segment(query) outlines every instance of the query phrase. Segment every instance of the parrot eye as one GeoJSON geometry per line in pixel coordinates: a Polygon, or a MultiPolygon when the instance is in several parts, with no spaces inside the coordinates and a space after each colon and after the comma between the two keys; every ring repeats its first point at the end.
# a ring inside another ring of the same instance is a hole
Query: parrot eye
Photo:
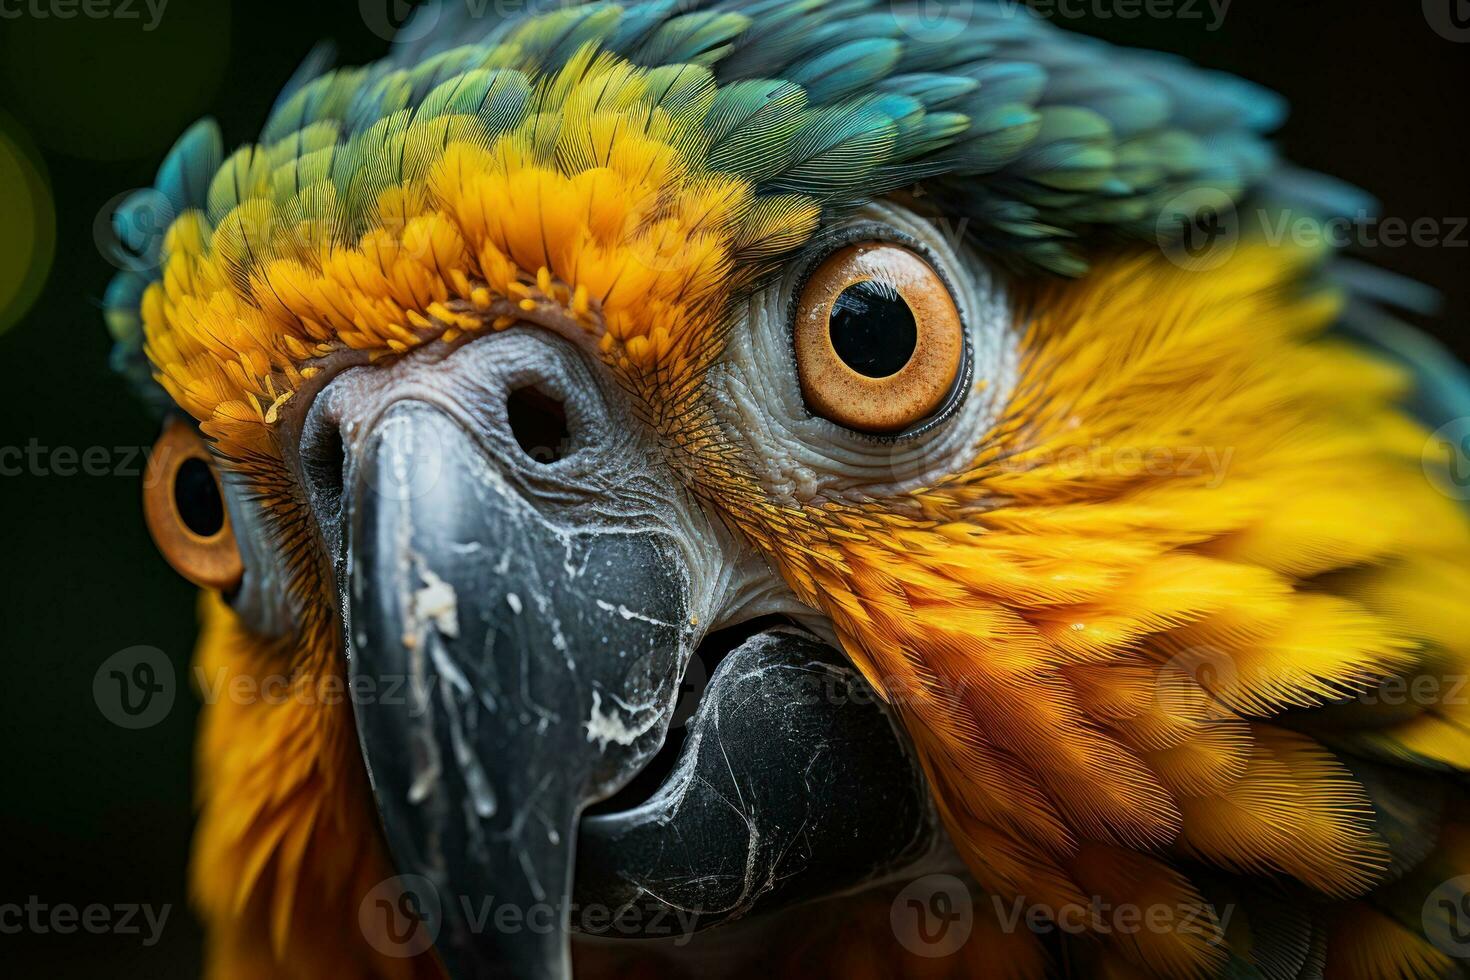
{"type": "Polygon", "coordinates": [[[946,281],[922,255],[906,247],[883,241],[864,241],[842,247],[823,260],[803,285],[794,317],[793,340],[802,392],[810,411],[848,428],[874,434],[899,434],[932,418],[952,401],[966,354],[963,322],[946,281]]]}
{"type": "Polygon", "coordinates": [[[168,423],[150,455],[144,487],[144,517],[157,547],[176,572],[198,586],[228,592],[238,585],[244,572],[222,491],[207,448],[192,426],[176,418],[168,423]]]}

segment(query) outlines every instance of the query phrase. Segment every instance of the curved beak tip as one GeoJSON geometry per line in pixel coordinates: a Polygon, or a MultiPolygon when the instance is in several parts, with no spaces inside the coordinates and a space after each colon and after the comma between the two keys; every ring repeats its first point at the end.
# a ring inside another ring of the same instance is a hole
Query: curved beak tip
{"type": "Polygon", "coordinates": [[[655,534],[561,526],[545,519],[493,466],[473,437],[441,411],[408,401],[390,408],[370,435],[352,481],[346,608],[351,682],[382,692],[403,690],[402,698],[376,698],[356,708],[359,734],[389,845],[400,870],[433,882],[441,896],[440,953],[468,975],[549,978],[568,975],[567,924],[577,826],[583,807],[614,790],[657,751],[676,699],[679,676],[689,652],[687,587],[671,548],[655,534]],[[498,907],[519,910],[525,928],[486,928],[498,907]]]}

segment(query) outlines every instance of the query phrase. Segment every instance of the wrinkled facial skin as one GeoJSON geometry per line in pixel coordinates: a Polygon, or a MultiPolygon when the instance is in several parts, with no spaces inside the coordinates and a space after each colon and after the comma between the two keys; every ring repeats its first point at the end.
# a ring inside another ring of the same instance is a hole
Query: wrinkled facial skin
{"type": "MultiPolygon", "coordinates": [[[[551,318],[453,344],[431,342],[401,358],[329,369],[283,411],[277,439],[322,551],[323,580],[335,594],[350,682],[376,689],[407,676],[409,710],[372,703],[353,706],[363,751],[395,867],[435,883],[440,953],[453,973],[562,977],[568,969],[566,898],[690,912],[693,929],[884,879],[931,853],[942,836],[903,736],[872,693],[827,702],[781,677],[824,676],[865,691],[867,686],[830,649],[816,661],[795,635],[740,647],[700,698],[711,706],[696,716],[678,768],[651,801],[586,823],[588,854],[579,865],[576,846],[583,809],[623,788],[664,744],[692,653],[712,629],[779,614],[833,643],[829,622],[798,599],[740,527],[752,516],[728,512],[726,486],[712,487],[697,455],[674,452],[647,421],[651,413],[590,350],[582,330],[551,318]],[[526,906],[553,902],[559,926],[539,936],[489,936],[442,897],[479,894],[526,906]],[[726,808],[692,802],[685,787],[715,785],[732,765],[730,794],[750,801],[747,836],[725,825],[726,808]],[[844,818],[855,795],[892,803],[852,826],[844,818]],[[738,866],[748,883],[733,892],[705,886],[738,866]],[[809,825],[798,862],[784,835],[809,825]],[[702,840],[673,857],[653,841],[702,840]],[[817,782],[799,775],[818,763],[839,778],[817,782]],[[789,782],[775,807],[754,802],[789,782]],[[624,895],[626,881],[658,882],[624,895]]],[[[881,500],[900,513],[906,491],[962,466],[1009,393],[1017,360],[1003,293],[978,259],[958,253],[935,226],[895,205],[872,205],[817,238],[780,276],[734,304],[723,349],[699,381],[699,411],[764,507],[799,513],[824,504],[881,500]],[[805,274],[834,248],[858,238],[899,243],[924,256],[949,286],[966,325],[966,364],[953,395],[934,422],[897,438],[856,433],[808,412],[791,352],[791,320],[805,274]]],[[[258,503],[239,475],[226,479],[228,503],[243,542],[247,574],[232,603],[250,629],[289,638],[300,616],[258,503]]]]}
{"type": "MultiPolygon", "coordinates": [[[[1003,289],[978,257],[955,249],[942,227],[896,204],[872,204],[816,238],[773,283],[737,301],[722,356],[708,368],[701,389],[723,436],[772,502],[797,509],[830,501],[880,499],[901,510],[905,492],[963,468],[974,457],[976,437],[994,423],[1016,380],[1019,344],[1003,289]],[[918,434],[889,437],[858,433],[810,413],[803,400],[791,350],[791,311],[804,274],[838,243],[860,237],[886,239],[914,246],[943,274],[965,319],[969,350],[968,388],[932,427],[918,434]]],[[[467,344],[435,345],[385,365],[353,366],[329,378],[313,400],[303,399],[282,416],[280,443],[311,507],[339,581],[343,576],[343,511],[349,479],[341,471],[343,447],[355,445],[393,403],[405,399],[434,405],[474,435],[511,484],[546,516],[622,528],[635,521],[656,525],[677,545],[689,575],[687,604],[697,636],[727,624],[773,614],[797,617],[821,632],[822,619],[798,601],[751,545],[730,532],[719,499],[698,492],[707,476],[693,468],[697,461],[671,453],[615,376],[586,352],[581,332],[536,326],[516,327],[467,344]],[[567,441],[559,447],[520,446],[505,414],[509,393],[526,389],[541,391],[564,406],[567,441]],[[562,457],[548,466],[538,462],[553,448],[562,457]]],[[[255,631],[276,636],[291,626],[280,562],[258,509],[245,500],[245,480],[226,469],[228,503],[247,557],[245,582],[231,602],[255,631]]],[[[424,467],[404,474],[406,497],[436,479],[439,462],[429,450],[424,467]]]]}
{"type": "Polygon", "coordinates": [[[976,439],[993,424],[1010,393],[1017,372],[1018,344],[1005,294],[991,272],[973,254],[958,251],[941,226],[893,203],[868,205],[850,219],[821,233],[773,285],[749,298],[731,334],[723,360],[711,369],[708,384],[725,432],[744,447],[754,473],[771,500],[797,508],[827,501],[883,499],[902,510],[905,492],[962,469],[974,458],[976,439]],[[969,363],[960,380],[970,390],[957,392],[948,408],[924,430],[912,435],[875,436],[853,431],[809,412],[794,374],[791,332],[792,311],[803,279],[817,262],[843,243],[867,238],[909,245],[922,254],[944,278],[963,317],[969,346],[969,363]]]}
{"type": "Polygon", "coordinates": [[[667,949],[652,921],[702,932],[680,964],[695,975],[731,949],[768,967],[836,923],[881,937],[825,934],[819,970],[846,977],[1048,972],[1206,976],[1243,972],[1447,973],[1453,964],[1410,929],[1422,896],[1466,870],[1460,792],[1470,714],[1449,696],[1388,711],[1348,703],[1406,680],[1455,678],[1469,670],[1470,520],[1433,479],[1446,462],[1429,432],[1468,409],[1406,414],[1419,374],[1470,390],[1380,311],[1326,249],[1245,232],[1201,269],[1174,232],[1247,205],[1273,227],[1359,207],[1343,189],[1286,169],[1268,142],[1284,108],[1273,94],[1154,55],[1069,39],[1042,19],[968,4],[945,39],[899,8],[859,3],[586,5],[437,28],[372,66],[327,71],[316,54],[282,94],[258,140],[228,155],[218,126],[204,119],[181,137],[149,190],[123,200],[118,226],[165,203],[174,218],[148,269],[116,276],[104,302],[119,361],[196,422],[170,426],[199,463],[208,438],[232,519],[187,542],[206,596],[198,662],[212,689],[284,675],[300,690],[350,683],[349,701],[211,702],[203,721],[193,887],[216,975],[566,978],[576,949],[628,954],[635,976],[667,949]],[[878,885],[964,866],[956,886],[1010,907],[953,961],[894,968],[899,926],[878,885]],[[1179,910],[1200,929],[1035,929],[1098,903],[1179,910]],[[934,303],[907,304],[916,355],[897,368],[895,293],[929,282],[934,303]],[[425,924],[431,941],[405,952],[382,906],[425,924]],[[620,910],[613,928],[588,928],[577,906],[620,910]],[[892,266],[855,280],[849,263],[877,253],[892,266]],[[491,900],[542,927],[503,928],[491,900]],[[965,215],[957,235],[918,214],[965,215]],[[1012,269],[1004,280],[963,243],[1012,269]],[[1369,337],[1403,364],[1361,350],[1369,337]]]}

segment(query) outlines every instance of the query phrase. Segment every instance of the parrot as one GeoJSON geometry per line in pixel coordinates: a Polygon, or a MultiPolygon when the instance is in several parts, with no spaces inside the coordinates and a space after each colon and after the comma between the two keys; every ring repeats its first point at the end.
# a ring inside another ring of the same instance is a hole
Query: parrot
{"type": "Polygon", "coordinates": [[[189,883],[211,978],[682,977],[1432,977],[1464,975],[1470,892],[1469,526],[1451,420],[1470,416],[1466,369],[1399,318],[1420,290],[1341,254],[1327,236],[1271,235],[1356,212],[1363,193],[1278,155],[1284,100],[1245,80],[1069,32],[1013,3],[905,5],[864,0],[534,1],[500,10],[447,2],[418,7],[380,62],[345,68],[319,47],[285,85],[257,138],[228,153],[216,122],[196,122],[113,220],[145,259],[114,278],[103,302],[117,369],[163,422],[142,495],[145,520],[167,562],[199,588],[197,814],[189,883]]]}

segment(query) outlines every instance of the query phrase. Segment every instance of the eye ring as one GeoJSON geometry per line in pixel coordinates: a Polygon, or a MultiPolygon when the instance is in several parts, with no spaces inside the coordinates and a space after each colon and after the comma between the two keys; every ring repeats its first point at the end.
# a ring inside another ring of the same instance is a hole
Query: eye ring
{"type": "Polygon", "coordinates": [[[180,418],[168,420],[148,459],[143,491],[144,517],[152,538],[165,559],[181,576],[201,587],[228,593],[237,587],[243,576],[243,564],[210,452],[193,427],[180,418]]]}
{"type": "Polygon", "coordinates": [[[924,256],[905,245],[879,239],[851,241],[824,257],[802,284],[793,316],[793,346],[803,395],[811,412],[853,430],[876,435],[900,435],[931,423],[954,399],[966,373],[967,345],[963,320],[946,281],[924,256]]]}

